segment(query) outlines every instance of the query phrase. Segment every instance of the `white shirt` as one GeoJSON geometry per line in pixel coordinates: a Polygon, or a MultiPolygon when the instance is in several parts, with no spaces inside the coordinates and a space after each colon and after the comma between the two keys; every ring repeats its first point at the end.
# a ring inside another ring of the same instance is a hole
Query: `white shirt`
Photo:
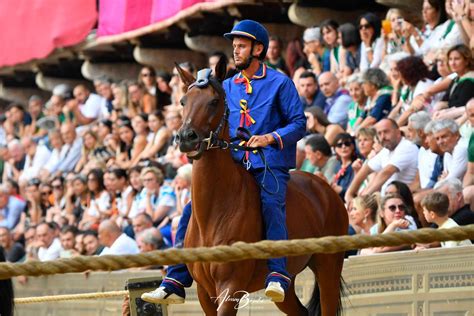
{"type": "Polygon", "coordinates": [[[5,146],[7,145],[6,136],[7,136],[6,133],[5,128],[4,130],[3,126],[0,126],[0,146],[5,146]]]}
{"type": "Polygon", "coordinates": [[[90,93],[90,94],[85,103],[79,105],[79,109],[82,115],[88,118],[97,119],[102,119],[108,117],[108,111],[106,103],[106,99],[94,93],[90,93]]]}
{"type": "Polygon", "coordinates": [[[424,147],[420,147],[418,154],[418,170],[420,182],[420,188],[425,189],[430,181],[431,175],[432,175],[436,159],[438,155],[434,153],[429,149],[425,149],[424,147]]]}
{"type": "Polygon", "coordinates": [[[140,252],[138,247],[136,241],[129,237],[124,233],[122,233],[114,242],[111,246],[110,248],[106,246],[100,254],[101,256],[104,255],[118,255],[137,254],[140,252]]]}
{"type": "Polygon", "coordinates": [[[110,209],[111,203],[110,196],[108,192],[104,190],[99,196],[92,199],[89,207],[87,211],[90,216],[96,217],[100,217],[100,211],[106,211],[110,209]]]}
{"type": "Polygon", "coordinates": [[[467,154],[468,144],[468,140],[463,138],[459,138],[458,142],[454,148],[452,153],[445,152],[444,156],[443,165],[443,170],[448,172],[447,178],[456,178],[462,181],[467,169],[468,158],[467,154]]]}
{"type": "Polygon", "coordinates": [[[80,159],[82,154],[82,138],[77,137],[72,144],[63,144],[60,155],[60,160],[57,169],[63,172],[68,172],[73,170],[80,159]]]}
{"type": "MultiPolygon", "coordinates": [[[[172,187],[167,185],[162,185],[158,196],[154,195],[151,198],[151,204],[154,211],[161,206],[170,208],[167,215],[171,215],[176,209],[176,196],[172,187]]],[[[146,207],[147,199],[146,197],[147,193],[147,189],[143,188],[141,192],[137,195],[136,200],[137,202],[136,209],[133,210],[133,216],[129,216],[131,219],[137,215],[146,211],[146,207]]]]}
{"type": "Polygon", "coordinates": [[[380,37],[376,39],[372,45],[373,53],[373,59],[371,63],[369,65],[369,63],[366,50],[367,48],[363,42],[362,41],[360,51],[361,53],[361,58],[359,68],[361,72],[363,72],[369,68],[378,68],[380,65],[382,61],[382,55],[384,47],[384,43],[383,39],[380,37]]]}
{"type": "Polygon", "coordinates": [[[441,48],[449,48],[458,44],[462,44],[462,38],[460,32],[459,27],[455,22],[448,34],[447,32],[452,20],[448,20],[434,28],[431,32],[426,32],[428,33],[424,40],[422,45],[418,46],[413,36],[410,39],[410,43],[414,49],[416,55],[425,55],[431,51],[438,50],[441,48]]]}
{"type": "MultiPolygon", "coordinates": [[[[433,81],[429,79],[419,80],[413,91],[413,92],[405,90],[402,89],[402,96],[404,92],[405,93],[408,93],[407,99],[403,101],[402,107],[403,111],[406,111],[410,106],[413,100],[419,95],[423,94],[429,87],[433,85],[433,81]]],[[[409,89],[406,86],[405,89],[409,89]]]]}
{"type": "Polygon", "coordinates": [[[54,148],[50,155],[49,159],[43,168],[50,172],[48,173],[54,173],[56,170],[58,165],[59,165],[61,158],[61,152],[62,148],[60,149],[54,148]]]}
{"type": "Polygon", "coordinates": [[[121,192],[121,196],[116,198],[116,203],[117,211],[118,209],[120,215],[122,215],[122,216],[126,214],[128,210],[128,206],[127,202],[128,198],[128,195],[132,193],[133,188],[131,186],[127,186],[124,191],[121,192]]]}
{"type": "Polygon", "coordinates": [[[418,157],[418,147],[414,144],[403,137],[400,142],[393,151],[389,151],[387,148],[383,148],[377,155],[368,161],[368,165],[370,169],[378,173],[388,165],[392,165],[397,168],[398,172],[396,172],[382,185],[381,193],[384,194],[386,188],[391,182],[396,180],[404,183],[409,184],[413,181],[417,173],[418,157]]]}
{"type": "Polygon", "coordinates": [[[59,239],[57,238],[56,237],[48,248],[42,247],[39,248],[38,253],[38,257],[40,261],[45,261],[54,260],[60,257],[60,252],[63,250],[59,239]]]}
{"type": "MultiPolygon", "coordinates": [[[[469,240],[463,240],[461,241],[447,241],[441,242],[441,247],[446,248],[460,246],[472,245],[471,241],[469,240]]],[[[459,226],[453,219],[449,218],[440,226],[439,225],[439,229],[446,229],[450,228],[459,227],[459,226]]]]}
{"type": "Polygon", "coordinates": [[[48,148],[44,145],[38,144],[36,148],[36,151],[33,157],[26,155],[25,163],[23,171],[20,177],[20,180],[24,180],[26,181],[33,178],[37,177],[41,168],[46,165],[49,160],[51,153],[48,148]]]}

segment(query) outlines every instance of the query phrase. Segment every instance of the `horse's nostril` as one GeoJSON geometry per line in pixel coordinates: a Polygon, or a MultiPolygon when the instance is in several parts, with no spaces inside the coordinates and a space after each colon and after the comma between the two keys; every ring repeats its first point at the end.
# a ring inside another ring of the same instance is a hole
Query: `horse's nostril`
{"type": "Polygon", "coordinates": [[[197,139],[198,137],[197,133],[195,131],[191,130],[190,130],[186,132],[186,138],[188,141],[192,141],[197,139]]]}

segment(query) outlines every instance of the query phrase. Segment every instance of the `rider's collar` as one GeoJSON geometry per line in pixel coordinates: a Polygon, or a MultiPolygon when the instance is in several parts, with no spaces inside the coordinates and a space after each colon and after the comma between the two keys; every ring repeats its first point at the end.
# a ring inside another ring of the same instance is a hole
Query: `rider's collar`
{"type": "MultiPolygon", "coordinates": [[[[266,76],[267,68],[266,64],[265,63],[261,63],[259,68],[255,74],[250,78],[249,79],[253,80],[260,79],[264,78],[266,76]]],[[[245,77],[242,71],[238,74],[238,78],[243,77],[245,77]]]]}

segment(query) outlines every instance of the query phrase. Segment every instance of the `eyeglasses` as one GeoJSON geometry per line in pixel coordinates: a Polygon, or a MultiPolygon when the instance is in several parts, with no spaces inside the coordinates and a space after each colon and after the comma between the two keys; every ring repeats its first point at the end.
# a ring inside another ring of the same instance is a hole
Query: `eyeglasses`
{"type": "Polygon", "coordinates": [[[351,141],[346,141],[338,143],[335,146],[335,147],[340,148],[344,147],[342,146],[349,147],[353,144],[352,143],[351,141]]]}
{"type": "Polygon", "coordinates": [[[368,29],[372,27],[370,24],[360,24],[359,26],[359,30],[366,29],[368,29]]]}
{"type": "Polygon", "coordinates": [[[156,180],[153,178],[145,178],[142,180],[145,184],[145,182],[152,182],[156,180]]]}
{"type": "Polygon", "coordinates": [[[405,205],[402,204],[398,205],[390,205],[386,207],[392,212],[395,212],[397,209],[397,207],[400,211],[405,212],[407,211],[407,207],[405,205]]]}

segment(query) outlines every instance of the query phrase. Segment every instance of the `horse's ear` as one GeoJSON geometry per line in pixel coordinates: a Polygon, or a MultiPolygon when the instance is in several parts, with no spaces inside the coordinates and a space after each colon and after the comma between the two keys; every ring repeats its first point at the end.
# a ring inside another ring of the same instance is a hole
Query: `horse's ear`
{"type": "Polygon", "coordinates": [[[221,56],[218,62],[215,67],[215,73],[214,75],[216,79],[220,82],[224,81],[224,80],[226,76],[227,69],[227,65],[224,57],[221,56]]]}
{"type": "Polygon", "coordinates": [[[186,89],[193,83],[195,82],[195,79],[191,73],[184,69],[180,67],[178,63],[175,63],[176,68],[181,79],[184,84],[186,89]]]}

